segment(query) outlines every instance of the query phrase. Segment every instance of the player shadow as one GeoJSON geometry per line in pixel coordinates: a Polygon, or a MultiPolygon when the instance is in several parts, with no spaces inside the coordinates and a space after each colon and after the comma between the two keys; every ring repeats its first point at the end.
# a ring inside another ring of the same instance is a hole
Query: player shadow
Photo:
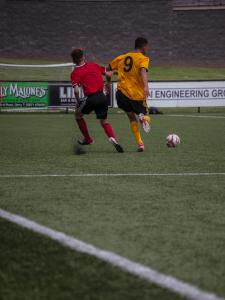
{"type": "Polygon", "coordinates": [[[95,145],[81,145],[78,143],[78,139],[72,138],[71,145],[72,149],[72,153],[75,155],[94,154],[117,154],[117,155],[121,154],[125,155],[126,154],[132,154],[137,153],[139,152],[135,149],[124,149],[124,152],[122,153],[118,153],[113,147],[108,149],[102,149],[99,145],[99,147],[95,145]]]}

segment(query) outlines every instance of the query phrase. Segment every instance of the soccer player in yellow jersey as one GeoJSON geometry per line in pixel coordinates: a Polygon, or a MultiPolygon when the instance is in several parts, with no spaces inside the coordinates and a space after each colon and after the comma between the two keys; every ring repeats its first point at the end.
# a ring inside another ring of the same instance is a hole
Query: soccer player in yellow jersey
{"type": "Polygon", "coordinates": [[[135,40],[135,50],[121,55],[117,57],[109,64],[109,68],[114,71],[118,73],[118,80],[116,96],[118,107],[125,111],[129,119],[130,123],[131,130],[134,136],[138,146],[138,151],[140,152],[144,151],[144,143],[141,136],[138,126],[138,119],[142,127],[145,132],[150,132],[150,118],[148,114],[147,99],[149,95],[148,81],[147,74],[149,66],[149,59],[146,55],[148,46],[148,42],[144,37],[140,37],[135,40]]]}

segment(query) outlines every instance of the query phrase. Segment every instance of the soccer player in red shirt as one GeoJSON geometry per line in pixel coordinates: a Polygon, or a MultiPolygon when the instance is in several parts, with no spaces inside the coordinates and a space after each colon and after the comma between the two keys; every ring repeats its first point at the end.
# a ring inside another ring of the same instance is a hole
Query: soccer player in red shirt
{"type": "Polygon", "coordinates": [[[108,105],[106,97],[103,92],[104,86],[104,82],[102,76],[103,75],[111,77],[113,73],[109,71],[106,71],[106,68],[102,67],[95,63],[85,61],[84,54],[82,49],[74,49],[71,54],[72,59],[76,66],[71,75],[71,80],[77,102],[77,107],[75,111],[75,118],[79,128],[84,137],[82,140],[78,140],[79,145],[89,145],[93,143],[93,140],[89,133],[86,122],[83,117],[84,114],[88,114],[95,110],[96,116],[104,130],[109,140],[113,145],[118,152],[123,152],[123,148],[121,146],[117,141],[116,137],[111,125],[107,120],[108,105]],[[79,87],[82,87],[84,94],[85,98],[82,99],[80,98],[79,87]]]}

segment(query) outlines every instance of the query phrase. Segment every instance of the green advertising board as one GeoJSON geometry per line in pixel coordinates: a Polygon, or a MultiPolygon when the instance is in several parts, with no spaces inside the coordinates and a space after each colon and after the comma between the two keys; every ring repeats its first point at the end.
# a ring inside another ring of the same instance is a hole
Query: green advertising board
{"type": "Polygon", "coordinates": [[[48,83],[44,82],[0,82],[0,108],[35,108],[48,107],[49,103],[48,88],[48,83]]]}

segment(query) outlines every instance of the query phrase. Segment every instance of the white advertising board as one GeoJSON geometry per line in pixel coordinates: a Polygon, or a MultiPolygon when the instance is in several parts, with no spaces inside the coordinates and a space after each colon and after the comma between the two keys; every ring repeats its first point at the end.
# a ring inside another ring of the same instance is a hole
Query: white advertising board
{"type": "MultiPolygon", "coordinates": [[[[225,106],[225,81],[173,81],[161,81],[159,82],[149,82],[149,87],[150,95],[148,99],[148,106],[155,107],[208,107],[225,106]]],[[[117,83],[113,83],[113,107],[117,107],[116,99],[115,95],[117,87],[117,83]]]]}

